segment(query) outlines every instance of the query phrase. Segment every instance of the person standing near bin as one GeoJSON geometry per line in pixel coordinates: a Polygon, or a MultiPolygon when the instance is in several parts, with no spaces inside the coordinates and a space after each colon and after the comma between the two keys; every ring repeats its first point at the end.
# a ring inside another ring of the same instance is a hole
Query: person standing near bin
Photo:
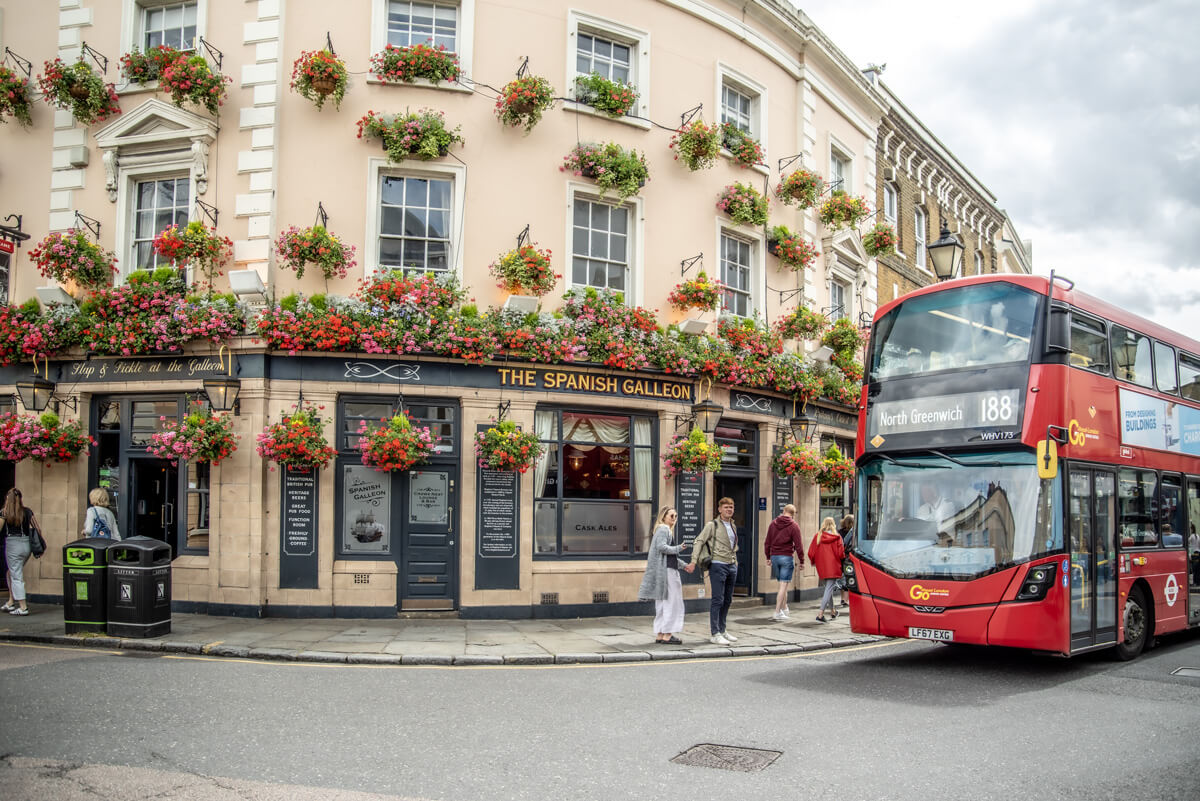
{"type": "Polygon", "coordinates": [[[796,511],[795,505],[789,503],[784,506],[779,516],[769,525],[764,544],[765,555],[770,563],[773,577],[779,581],[775,611],[771,619],[778,622],[789,619],[787,600],[787,591],[796,566],[803,567],[804,561],[804,552],[800,529],[794,518],[796,511]]]}
{"type": "Polygon", "coordinates": [[[720,645],[729,645],[739,639],[726,631],[727,614],[732,602],[734,584],[737,574],[737,531],[733,519],[735,504],[731,498],[723,497],[718,502],[718,517],[707,523],[693,543],[693,563],[701,564],[705,549],[711,560],[709,571],[711,596],[710,617],[711,642],[720,645]]]}
{"type": "Polygon", "coordinates": [[[90,491],[88,496],[89,504],[81,534],[85,537],[101,537],[110,538],[118,541],[122,539],[116,518],[110,507],[111,500],[108,491],[103,488],[95,488],[90,491]]]}
{"type": "MultiPolygon", "coordinates": [[[[654,623],[656,642],[666,644],[683,644],[675,635],[683,629],[684,609],[678,554],[690,547],[686,544],[675,545],[673,534],[678,515],[673,507],[663,507],[660,511],[647,557],[646,571],[638,593],[639,600],[654,600],[656,613],[654,623]]],[[[694,571],[694,566],[690,564],[683,568],[689,572],[694,571]]]]}
{"type": "Polygon", "coordinates": [[[30,614],[27,605],[23,569],[31,554],[31,531],[39,528],[32,510],[23,506],[21,490],[14,488],[7,493],[3,509],[0,513],[0,531],[5,535],[6,557],[10,598],[8,603],[0,608],[10,614],[23,616],[30,614]]]}

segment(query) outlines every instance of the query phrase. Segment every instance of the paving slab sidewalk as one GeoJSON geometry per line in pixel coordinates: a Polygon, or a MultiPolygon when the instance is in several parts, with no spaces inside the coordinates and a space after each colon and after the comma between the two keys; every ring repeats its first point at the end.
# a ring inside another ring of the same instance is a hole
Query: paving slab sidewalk
{"type": "Polygon", "coordinates": [[[843,608],[839,617],[823,624],[815,620],[816,602],[793,604],[789,621],[773,622],[768,606],[740,606],[730,610],[728,631],[739,639],[728,647],[710,644],[707,614],[691,613],[686,617],[681,646],[655,644],[651,616],[521,620],[427,619],[348,619],[240,618],[174,613],[170,633],[160,637],[141,639],[65,634],[62,606],[33,604],[29,617],[7,616],[0,617],[0,642],[28,642],[98,648],[159,651],[254,659],[365,664],[478,665],[499,664],[576,664],[781,654],[851,646],[883,639],[850,632],[848,610],[843,608]]]}

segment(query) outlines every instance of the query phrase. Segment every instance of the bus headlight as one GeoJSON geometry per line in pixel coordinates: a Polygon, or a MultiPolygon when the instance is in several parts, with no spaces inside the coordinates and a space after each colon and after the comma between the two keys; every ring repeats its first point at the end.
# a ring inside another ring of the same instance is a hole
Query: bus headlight
{"type": "Polygon", "coordinates": [[[1021,590],[1016,597],[1017,600],[1025,600],[1032,601],[1044,599],[1053,585],[1057,570],[1057,566],[1053,564],[1043,564],[1029,569],[1021,590]]]}

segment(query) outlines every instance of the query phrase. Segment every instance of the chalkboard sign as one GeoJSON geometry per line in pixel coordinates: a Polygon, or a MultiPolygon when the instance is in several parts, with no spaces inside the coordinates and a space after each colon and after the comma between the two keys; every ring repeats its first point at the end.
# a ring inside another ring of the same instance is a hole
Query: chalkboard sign
{"type": "Polygon", "coordinates": [[[774,517],[778,517],[782,512],[783,507],[788,504],[793,502],[792,498],[793,484],[793,477],[772,474],[772,480],[774,503],[773,502],[774,517]]]}
{"type": "MultiPolygon", "coordinates": [[[[519,504],[520,474],[516,472],[491,470],[477,467],[476,490],[476,527],[475,589],[520,589],[519,562],[519,504]]],[[[479,430],[486,430],[487,426],[481,426],[479,430]]]]}
{"type": "MultiPolygon", "coordinates": [[[[705,473],[681,473],[676,476],[676,509],[678,516],[676,527],[676,542],[691,545],[699,534],[706,522],[704,500],[705,473]]],[[[681,577],[684,583],[701,583],[703,579],[698,571],[693,573],[681,572],[681,577]]],[[[681,561],[690,562],[691,549],[681,554],[681,561]]]]}
{"type": "Polygon", "coordinates": [[[318,552],[317,531],[318,509],[318,471],[297,472],[284,468],[282,474],[280,577],[280,588],[295,588],[314,589],[318,587],[318,552]]]}

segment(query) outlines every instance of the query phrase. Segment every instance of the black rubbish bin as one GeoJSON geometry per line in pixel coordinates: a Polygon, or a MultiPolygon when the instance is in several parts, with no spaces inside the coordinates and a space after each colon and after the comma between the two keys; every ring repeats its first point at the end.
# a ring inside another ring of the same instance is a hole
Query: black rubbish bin
{"type": "Polygon", "coordinates": [[[171,547],[161,541],[144,537],[132,537],[121,541],[111,542],[107,551],[108,573],[107,608],[108,613],[107,632],[110,636],[138,638],[158,637],[171,631],[171,547]]]}
{"type": "Polygon", "coordinates": [[[107,584],[106,553],[113,540],[106,538],[86,538],[67,544],[63,549],[64,620],[66,633],[95,632],[104,633],[107,620],[106,593],[107,584]]]}

